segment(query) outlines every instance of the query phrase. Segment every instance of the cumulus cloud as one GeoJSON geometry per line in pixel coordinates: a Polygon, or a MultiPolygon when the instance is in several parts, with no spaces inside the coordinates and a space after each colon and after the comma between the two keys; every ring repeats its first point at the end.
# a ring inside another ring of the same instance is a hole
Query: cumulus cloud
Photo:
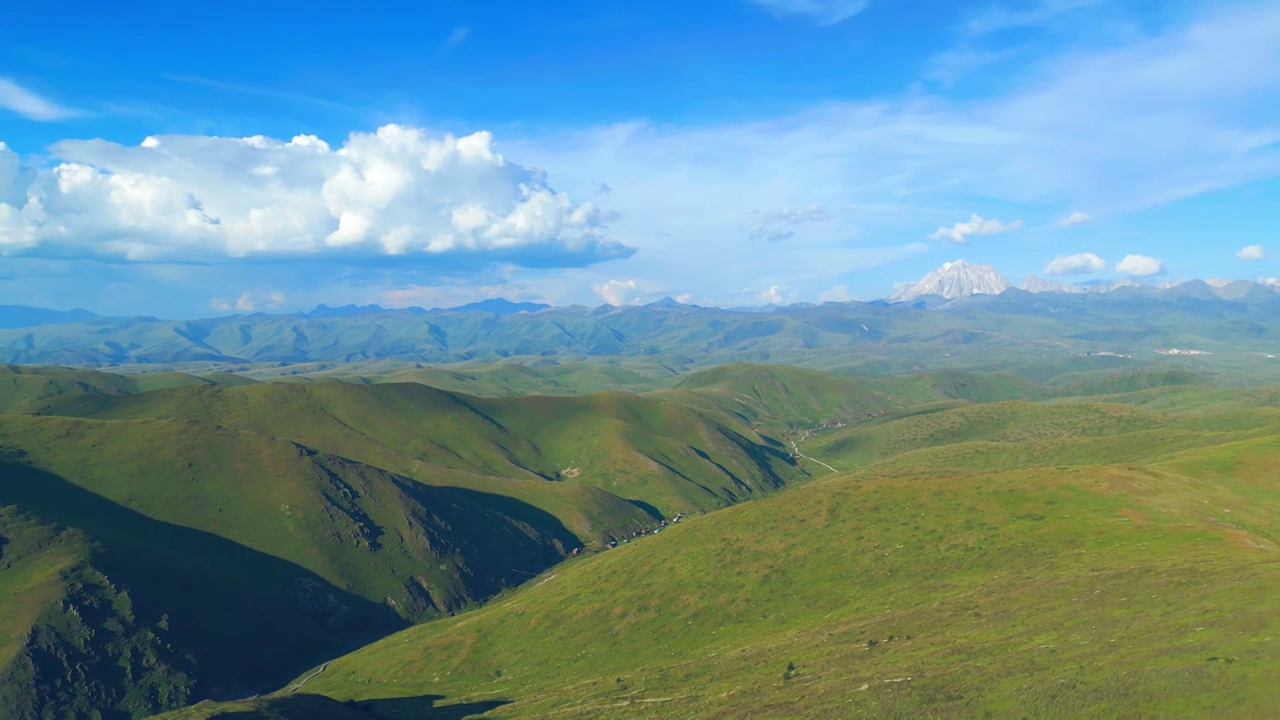
{"type": "Polygon", "coordinates": [[[1060,256],[1046,264],[1043,272],[1048,275],[1064,275],[1096,273],[1105,269],[1106,264],[1104,260],[1094,253],[1082,253],[1068,256],[1060,256]]]}
{"type": "Polygon", "coordinates": [[[1076,211],[1067,216],[1060,219],[1056,224],[1060,227],[1069,227],[1085,223],[1091,220],[1090,216],[1082,212],[1076,211]]]}
{"type": "Polygon", "coordinates": [[[781,305],[786,302],[781,286],[773,285],[758,296],[760,301],[765,304],[781,305]]]}
{"type": "Polygon", "coordinates": [[[1251,245],[1242,248],[1236,252],[1236,256],[1241,259],[1253,261],[1262,259],[1264,255],[1264,251],[1262,247],[1258,245],[1251,245]]]}
{"type": "Polygon", "coordinates": [[[611,279],[593,289],[608,304],[616,306],[626,305],[634,302],[638,295],[639,285],[637,281],[633,279],[622,280],[618,279],[611,279]]]}
{"type": "Polygon", "coordinates": [[[1116,264],[1115,268],[1117,272],[1137,277],[1146,277],[1160,274],[1165,271],[1161,260],[1152,257],[1134,254],[1129,254],[1116,264]]]}
{"type": "Polygon", "coordinates": [[[303,135],[284,141],[258,136],[239,138],[184,136],[149,137],[132,148],[101,140],[61,142],[51,149],[60,162],[36,173],[18,167],[13,152],[0,145],[0,255],[16,253],[103,257],[136,261],[335,256],[347,259],[399,257],[494,261],[533,266],[578,266],[631,254],[632,250],[606,237],[606,223],[613,217],[590,202],[578,203],[549,186],[544,173],[513,164],[497,152],[491,134],[433,136],[418,128],[389,124],[372,133],[354,133],[336,150],[315,136],[303,135]]]}
{"type": "Polygon", "coordinates": [[[213,309],[219,312],[227,312],[233,309],[239,312],[252,312],[256,309],[256,305],[253,300],[251,291],[244,291],[238,298],[233,301],[226,301],[216,297],[211,300],[210,304],[213,309]]]}
{"type": "Polygon", "coordinates": [[[809,223],[822,223],[830,220],[831,216],[816,203],[805,208],[783,210],[757,214],[758,218],[748,234],[749,239],[753,241],[762,239],[771,242],[777,242],[791,238],[795,235],[794,227],[809,223]]]}
{"type": "Polygon", "coordinates": [[[972,214],[970,220],[966,222],[957,222],[951,228],[939,227],[929,238],[936,240],[941,240],[965,245],[969,236],[984,236],[1013,231],[1022,227],[1022,221],[1018,220],[1011,223],[1005,223],[997,219],[985,219],[977,214],[972,214]]]}
{"type": "Polygon", "coordinates": [[[814,20],[820,25],[833,25],[841,22],[862,12],[869,5],[868,0],[749,0],[752,4],[769,10],[778,15],[794,15],[807,17],[814,20]]]}
{"type": "Polygon", "coordinates": [[[32,120],[43,121],[51,121],[64,119],[77,115],[76,111],[61,106],[32,92],[9,79],[0,78],[0,109],[9,110],[32,120]]]}

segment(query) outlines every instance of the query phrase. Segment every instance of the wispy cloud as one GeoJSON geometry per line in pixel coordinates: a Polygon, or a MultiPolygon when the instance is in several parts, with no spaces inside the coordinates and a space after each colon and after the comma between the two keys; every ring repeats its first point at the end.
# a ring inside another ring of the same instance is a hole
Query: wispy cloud
{"type": "Polygon", "coordinates": [[[824,26],[837,24],[862,12],[869,5],[869,0],[748,0],[752,4],[766,9],[780,16],[789,15],[807,17],[824,26]]]}
{"type": "Polygon", "coordinates": [[[791,238],[795,235],[794,227],[809,223],[824,223],[831,220],[831,215],[816,203],[804,208],[793,208],[757,214],[757,220],[748,235],[750,240],[766,240],[770,242],[777,242],[791,238]]]}
{"type": "Polygon", "coordinates": [[[1092,9],[1105,4],[1111,0],[1036,0],[1030,3],[1024,3],[1019,7],[1011,7],[1008,3],[993,5],[971,18],[964,26],[965,33],[972,36],[980,36],[1009,30],[1042,27],[1059,19],[1066,14],[1092,9]]]}
{"type": "Polygon", "coordinates": [[[60,105],[33,92],[10,79],[0,77],[0,109],[9,110],[32,120],[41,121],[53,121],[66,119],[79,115],[78,111],[60,105]]]}
{"type": "Polygon", "coordinates": [[[1090,221],[1091,217],[1085,213],[1076,211],[1058,220],[1055,224],[1059,227],[1068,227],[1082,224],[1090,221]]]}
{"type": "Polygon", "coordinates": [[[1241,259],[1253,261],[1260,260],[1264,257],[1264,249],[1259,245],[1251,245],[1242,248],[1236,252],[1236,256],[1241,259]]]}
{"type": "Polygon", "coordinates": [[[458,26],[453,29],[445,41],[444,45],[448,49],[454,48],[462,44],[471,34],[471,28],[467,26],[458,26]]]}
{"type": "Polygon", "coordinates": [[[168,81],[204,87],[221,91],[239,94],[273,98],[314,105],[331,109],[348,110],[356,110],[361,109],[344,103],[299,93],[227,82],[196,76],[173,74],[160,74],[161,78],[168,81]]]}

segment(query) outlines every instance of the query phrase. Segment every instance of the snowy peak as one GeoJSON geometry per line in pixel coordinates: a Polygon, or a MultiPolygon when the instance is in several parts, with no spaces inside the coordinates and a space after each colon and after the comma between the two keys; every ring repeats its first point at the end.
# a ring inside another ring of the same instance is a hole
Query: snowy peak
{"type": "Polygon", "coordinates": [[[935,295],[950,299],[979,294],[999,294],[1010,288],[1012,284],[992,266],[968,263],[962,259],[952,262],[945,263],[927,275],[917,283],[900,286],[888,299],[892,301],[906,301],[927,295],[935,295]]]}

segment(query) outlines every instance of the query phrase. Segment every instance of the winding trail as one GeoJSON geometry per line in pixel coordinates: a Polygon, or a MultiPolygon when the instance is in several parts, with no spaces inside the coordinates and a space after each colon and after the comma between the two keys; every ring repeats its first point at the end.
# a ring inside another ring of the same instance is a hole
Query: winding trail
{"type": "Polygon", "coordinates": [[[296,692],[301,689],[312,679],[325,671],[331,662],[326,661],[314,672],[306,677],[298,683],[289,688],[289,692],[296,692]]]}
{"type": "Polygon", "coordinates": [[[794,452],[796,456],[810,461],[822,466],[833,472],[838,472],[835,468],[823,462],[808,456],[801,453],[795,441],[794,440],[790,440],[794,452]]]}

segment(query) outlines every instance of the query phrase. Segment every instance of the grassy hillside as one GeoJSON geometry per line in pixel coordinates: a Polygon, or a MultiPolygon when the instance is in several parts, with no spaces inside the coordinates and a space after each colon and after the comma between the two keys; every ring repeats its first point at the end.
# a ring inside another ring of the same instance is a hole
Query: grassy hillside
{"type": "Polygon", "coordinates": [[[674,390],[654,394],[696,406],[712,408],[738,417],[745,423],[774,430],[802,428],[845,422],[882,411],[901,407],[905,402],[879,391],[876,384],[846,379],[835,375],[783,365],[758,365],[735,363],[685,375],[674,390]]]}
{"type": "MultiPolygon", "coordinates": [[[[128,396],[71,398],[54,409],[60,414],[107,419],[175,418],[222,425],[281,437],[409,476],[426,483],[502,491],[494,482],[472,483],[472,478],[510,478],[591,486],[668,514],[720,507],[806,476],[790,462],[780,443],[749,428],[732,417],[650,397],[611,393],[579,397],[482,398],[447,392],[416,383],[362,385],[330,382],[305,384],[267,383],[237,387],[193,387],[128,396]]],[[[620,507],[608,508],[602,495],[587,509],[626,528],[644,518],[620,507]]],[[[517,491],[525,501],[531,499],[527,486],[517,491]]],[[[591,528],[596,534],[618,525],[591,528]]]]}
{"type": "Polygon", "coordinates": [[[0,670],[12,692],[0,700],[0,711],[33,718],[64,704],[107,708],[105,717],[135,716],[194,700],[259,690],[310,663],[413,622],[465,609],[535,576],[584,542],[592,546],[656,523],[657,515],[717,508],[807,477],[774,440],[721,413],[656,398],[615,393],[576,397],[479,398],[412,383],[248,383],[170,373],[128,376],[44,368],[14,368],[3,392],[9,414],[0,414],[0,509],[57,537],[74,538],[63,552],[54,541],[18,542],[35,531],[0,530],[2,558],[12,567],[0,608],[0,670]]]}
{"type": "Polygon", "coordinates": [[[47,412],[55,405],[74,397],[127,395],[168,388],[221,384],[241,384],[254,381],[223,374],[205,378],[178,372],[169,372],[140,375],[123,375],[91,370],[56,367],[5,365],[0,367],[0,413],[36,413],[47,412]]]}
{"type": "Polygon", "coordinates": [[[1126,404],[1077,401],[1049,404],[1019,402],[978,404],[940,409],[934,412],[910,411],[902,417],[890,417],[823,434],[807,446],[805,452],[840,469],[858,468],[929,475],[944,472],[1112,462],[1152,462],[1178,451],[1272,434],[1280,429],[1280,410],[1265,408],[1234,408],[1220,412],[1184,415],[1153,412],[1126,404]]]}
{"type": "MultiPolygon", "coordinates": [[[[257,688],[323,656],[415,620],[460,609],[514,585],[557,561],[576,540],[554,517],[507,499],[459,489],[430,487],[348,460],[276,438],[187,421],[91,421],[52,417],[0,416],[0,445],[7,453],[0,477],[0,507],[85,535],[92,548],[69,559],[6,542],[5,557],[39,566],[88,567],[78,573],[96,579],[98,605],[128,605],[130,621],[163,638],[163,646],[186,658],[183,673],[195,698],[257,688]]],[[[59,569],[57,578],[0,598],[11,682],[45,688],[48,678],[21,674],[22,658],[48,651],[60,657],[69,653],[42,640],[60,625],[46,616],[50,607],[65,606],[84,581],[72,582],[59,569]]],[[[123,693],[133,680],[91,670],[85,682],[66,681],[82,690],[96,683],[123,693]]],[[[105,652],[101,639],[80,639],[84,652],[105,652]]]]}
{"type": "Polygon", "coordinates": [[[486,717],[836,717],[1107,716],[1139,708],[1153,716],[1219,715],[1264,718],[1280,697],[1280,657],[1272,646],[1280,628],[1280,564],[1275,527],[1280,487],[1263,469],[1280,459],[1280,443],[1258,441],[1182,455],[1159,467],[1099,466],[954,476],[929,480],[835,478],[689,522],[651,539],[559,568],[544,581],[471,614],[411,628],[335,661],[307,684],[307,691],[358,702],[430,694],[459,703],[504,702],[486,717]],[[1218,476],[1186,475],[1204,463],[1214,463],[1218,476]]]}

